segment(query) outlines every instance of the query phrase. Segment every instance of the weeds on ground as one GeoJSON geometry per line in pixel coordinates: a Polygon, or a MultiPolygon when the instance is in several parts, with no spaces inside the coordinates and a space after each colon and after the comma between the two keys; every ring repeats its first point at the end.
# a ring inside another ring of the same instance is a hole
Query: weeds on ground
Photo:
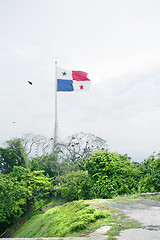
{"type": "Polygon", "coordinates": [[[138,222],[136,221],[131,219],[127,216],[125,215],[123,211],[117,210],[111,207],[104,205],[103,207],[107,209],[110,209],[110,212],[114,215],[116,219],[115,218],[114,225],[113,223],[111,229],[107,231],[108,238],[106,239],[109,240],[115,240],[117,235],[118,236],[120,235],[121,230],[137,228],[141,228],[143,226],[138,222]]]}
{"type": "Polygon", "coordinates": [[[110,236],[106,239],[109,240],[117,240],[117,238],[110,236]]]}
{"type": "Polygon", "coordinates": [[[140,228],[142,227],[141,224],[136,221],[132,220],[128,220],[130,221],[124,221],[121,223],[115,223],[112,227],[107,233],[107,235],[114,236],[118,236],[120,235],[120,231],[123,230],[136,228],[140,228]]]}
{"type": "Polygon", "coordinates": [[[146,199],[155,200],[160,201],[160,195],[146,195],[142,196],[139,194],[132,194],[130,195],[126,195],[116,196],[111,199],[107,199],[107,201],[133,201],[133,203],[135,199],[135,201],[139,200],[140,201],[146,199]]]}
{"type": "Polygon", "coordinates": [[[153,200],[160,201],[160,195],[155,196],[157,195],[153,196],[147,197],[142,197],[145,199],[149,199],[153,200]]]}

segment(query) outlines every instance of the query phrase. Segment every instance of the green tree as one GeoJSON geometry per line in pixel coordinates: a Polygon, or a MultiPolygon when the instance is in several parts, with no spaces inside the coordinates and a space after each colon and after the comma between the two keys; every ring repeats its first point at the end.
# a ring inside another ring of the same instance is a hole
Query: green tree
{"type": "Polygon", "coordinates": [[[73,171],[66,175],[61,177],[61,180],[62,184],[58,187],[58,191],[57,192],[61,194],[61,196],[69,201],[83,199],[89,199],[90,197],[90,189],[92,184],[91,179],[86,171],[78,170],[80,171],[75,172],[73,171]]]}
{"type": "Polygon", "coordinates": [[[59,150],[56,150],[49,154],[43,154],[42,156],[38,157],[34,157],[30,160],[29,164],[31,171],[36,170],[43,170],[45,175],[49,175],[47,176],[52,177],[55,179],[58,176],[60,176],[60,165],[58,160],[58,156],[59,150]]]}
{"type": "Polygon", "coordinates": [[[105,151],[98,151],[94,153],[92,153],[90,157],[85,161],[85,166],[93,182],[93,185],[91,190],[92,194],[92,197],[105,198],[109,198],[115,195],[122,194],[128,194],[137,190],[138,181],[139,179],[139,175],[140,175],[138,170],[134,164],[130,162],[126,155],[122,155],[117,153],[112,153],[107,150],[105,151]]]}
{"type": "Polygon", "coordinates": [[[43,175],[43,171],[35,171],[31,172],[27,169],[20,166],[14,166],[13,171],[8,174],[4,174],[0,173],[0,223],[1,227],[0,234],[9,226],[16,222],[29,208],[36,209],[41,207],[44,200],[49,197],[52,193],[52,185],[50,179],[43,175]]]}
{"type": "Polygon", "coordinates": [[[156,154],[152,154],[148,159],[143,161],[139,166],[139,169],[141,173],[141,179],[140,179],[138,188],[140,192],[149,192],[160,191],[160,153],[156,154]]]}
{"type": "Polygon", "coordinates": [[[28,194],[27,203],[29,207],[29,205],[38,204],[38,203],[39,200],[45,198],[45,197],[50,195],[52,190],[51,182],[50,178],[49,178],[43,174],[45,172],[41,170],[39,171],[34,171],[30,172],[28,169],[25,169],[19,166],[15,166],[13,169],[13,171],[9,174],[14,180],[14,181],[18,182],[27,189],[28,189],[28,194]]]}
{"type": "Polygon", "coordinates": [[[0,229],[0,233],[3,233],[8,226],[13,224],[16,220],[20,218],[20,217],[25,211],[27,203],[27,199],[31,198],[31,194],[29,190],[19,182],[9,175],[0,173],[0,223],[1,227],[0,229]]]}
{"type": "Polygon", "coordinates": [[[43,170],[45,175],[46,175],[54,179],[54,183],[56,184],[58,183],[62,183],[61,176],[65,175],[71,172],[72,171],[77,171],[77,167],[75,163],[68,161],[69,160],[64,157],[64,159],[59,159],[59,154],[60,150],[54,150],[52,153],[48,154],[48,153],[38,157],[33,157],[29,162],[29,164],[31,171],[36,170],[36,171],[43,170]]]}
{"type": "Polygon", "coordinates": [[[27,154],[26,154],[23,146],[22,141],[21,139],[15,139],[7,141],[7,147],[5,148],[0,147],[0,171],[3,173],[7,173],[11,172],[14,166],[21,166],[25,168],[27,168],[28,163],[27,158],[27,154]]]}

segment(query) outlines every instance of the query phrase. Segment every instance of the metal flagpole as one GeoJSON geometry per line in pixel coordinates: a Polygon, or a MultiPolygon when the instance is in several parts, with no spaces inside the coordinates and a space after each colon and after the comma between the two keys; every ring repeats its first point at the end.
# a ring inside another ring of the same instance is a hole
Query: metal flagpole
{"type": "Polygon", "coordinates": [[[56,148],[57,144],[57,131],[58,127],[57,118],[57,60],[55,63],[55,124],[54,135],[54,139],[53,150],[56,148]]]}

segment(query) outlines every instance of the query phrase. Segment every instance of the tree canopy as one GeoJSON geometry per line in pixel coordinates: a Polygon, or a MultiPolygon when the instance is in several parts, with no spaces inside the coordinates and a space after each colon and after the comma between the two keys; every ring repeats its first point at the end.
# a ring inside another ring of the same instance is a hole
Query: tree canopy
{"type": "Polygon", "coordinates": [[[111,198],[116,195],[135,193],[160,191],[160,153],[151,155],[148,159],[140,163],[134,163],[125,155],[108,151],[106,141],[92,134],[79,133],[71,136],[63,143],[59,144],[59,148],[47,152],[47,148],[50,149],[51,144],[50,140],[45,142],[44,138],[29,138],[29,140],[17,139],[13,139],[6,142],[6,147],[0,147],[0,222],[1,226],[0,235],[11,225],[17,221],[24,214],[31,209],[33,210],[41,208],[45,201],[57,194],[69,201],[81,199],[104,198],[111,198]],[[42,154],[28,155],[34,152],[33,146],[37,144],[42,148],[42,154]]]}
{"type": "Polygon", "coordinates": [[[137,188],[137,185],[139,176],[139,172],[135,165],[136,164],[131,163],[127,157],[126,155],[122,155],[117,153],[112,153],[107,150],[105,151],[98,151],[92,154],[85,162],[85,167],[91,177],[91,178],[93,182],[92,191],[93,197],[108,198],[113,196],[114,195],[135,192],[137,188]]]}
{"type": "Polygon", "coordinates": [[[27,160],[27,155],[24,148],[22,141],[22,139],[15,139],[7,141],[7,147],[5,148],[0,147],[0,171],[3,173],[7,173],[11,172],[14,166],[21,166],[25,168],[27,168],[28,161],[27,160]]]}

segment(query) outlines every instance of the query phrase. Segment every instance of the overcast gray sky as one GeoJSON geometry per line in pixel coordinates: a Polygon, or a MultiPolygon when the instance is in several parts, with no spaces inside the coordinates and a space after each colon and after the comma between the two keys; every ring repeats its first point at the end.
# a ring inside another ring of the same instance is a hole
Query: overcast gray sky
{"type": "Polygon", "coordinates": [[[58,98],[59,136],[61,140],[68,135],[82,131],[94,134],[106,140],[111,151],[129,154],[134,161],[142,161],[155,151],[159,153],[160,147],[160,32],[159,28],[160,22],[160,0],[154,0],[54,0],[0,0],[0,117],[1,121],[0,128],[0,143],[14,137],[21,137],[26,133],[40,134],[49,137],[53,137],[54,129],[54,122],[55,60],[60,67],[72,70],[80,70],[88,72],[92,84],[89,92],[58,92],[58,98]],[[28,84],[28,80],[32,82],[32,86],[28,84]]]}

